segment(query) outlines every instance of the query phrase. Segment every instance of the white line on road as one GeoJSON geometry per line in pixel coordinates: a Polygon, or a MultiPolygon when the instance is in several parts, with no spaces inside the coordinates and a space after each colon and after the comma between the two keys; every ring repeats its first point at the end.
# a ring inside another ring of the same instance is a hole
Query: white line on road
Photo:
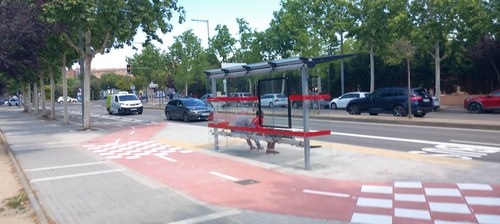
{"type": "Polygon", "coordinates": [[[116,169],[112,170],[108,170],[95,172],[84,173],[71,175],[66,175],[53,177],[43,178],[33,179],[28,182],[32,183],[44,181],[54,180],[63,179],[69,178],[86,176],[103,174],[116,172],[120,172],[126,170],[124,169],[116,169]]]}
{"type": "Polygon", "coordinates": [[[119,143],[121,140],[121,138],[119,138],[113,143],[119,143]]]}
{"type": "Polygon", "coordinates": [[[304,189],[303,192],[304,193],[314,194],[330,196],[335,197],[342,197],[347,198],[351,196],[348,194],[338,193],[328,192],[312,190],[304,189]]]}
{"type": "Polygon", "coordinates": [[[208,172],[213,175],[227,179],[232,181],[236,181],[240,180],[238,178],[227,175],[213,171],[208,172]]]}
{"type": "MultiPolygon", "coordinates": [[[[408,139],[389,137],[377,136],[369,135],[353,134],[349,133],[331,132],[331,135],[347,136],[351,137],[355,137],[366,138],[383,140],[396,141],[403,142],[418,143],[423,144],[440,145],[444,144],[445,145],[467,146],[471,146],[468,144],[462,144],[446,142],[431,141],[414,139],[408,139]]],[[[483,148],[497,150],[500,148],[494,147],[481,146],[483,148]]]]}
{"type": "Polygon", "coordinates": [[[500,144],[490,143],[478,142],[470,141],[454,140],[450,140],[450,142],[462,143],[471,144],[485,145],[494,146],[500,147],[500,144]]]}
{"type": "Polygon", "coordinates": [[[242,213],[241,212],[237,210],[226,210],[228,211],[224,211],[207,215],[189,219],[187,219],[175,222],[167,223],[170,224],[194,224],[198,223],[207,222],[211,220],[213,220],[221,218],[238,214],[242,213]]]}
{"type": "Polygon", "coordinates": [[[96,165],[106,163],[103,161],[101,162],[86,163],[78,164],[74,164],[58,166],[47,167],[41,168],[26,169],[23,171],[27,172],[38,171],[48,170],[57,169],[68,168],[84,166],[96,165]]]}

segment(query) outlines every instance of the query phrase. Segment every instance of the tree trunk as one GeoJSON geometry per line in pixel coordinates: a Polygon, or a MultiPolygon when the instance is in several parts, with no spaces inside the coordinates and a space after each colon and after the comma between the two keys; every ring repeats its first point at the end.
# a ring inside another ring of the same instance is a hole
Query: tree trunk
{"type": "Polygon", "coordinates": [[[33,92],[34,106],[34,111],[37,116],[39,113],[39,108],[38,91],[38,86],[37,82],[34,82],[33,92]]]}
{"type": "Polygon", "coordinates": [[[497,85],[500,86],[500,74],[496,66],[494,61],[491,59],[490,58],[490,63],[491,63],[497,75],[497,85]]]}
{"type": "Polygon", "coordinates": [[[435,54],[434,52],[435,66],[435,96],[436,98],[437,96],[438,102],[442,102],[440,100],[441,91],[440,86],[440,65],[441,59],[440,55],[439,46],[440,46],[439,41],[436,41],[435,45],[434,46],[435,54]]]}
{"type": "Polygon", "coordinates": [[[370,46],[370,92],[373,92],[375,88],[374,79],[374,53],[373,46],[370,46]]]}
{"type": "MultiPolygon", "coordinates": [[[[90,112],[90,84],[91,66],[91,62],[93,57],[93,53],[86,53],[85,58],[84,66],[85,72],[84,71],[83,96],[83,124],[82,129],[87,130],[91,129],[90,112]]],[[[87,51],[85,52],[90,52],[90,47],[87,47],[87,51]]]]}
{"type": "Polygon", "coordinates": [[[47,114],[46,103],[45,86],[45,78],[44,73],[41,73],[40,78],[40,95],[42,107],[42,116],[45,116],[47,114]]]}
{"type": "Polygon", "coordinates": [[[27,94],[25,94],[27,99],[26,99],[25,103],[26,111],[29,113],[33,112],[32,111],[32,99],[31,84],[28,84],[27,89],[27,94]]]}
{"type": "Polygon", "coordinates": [[[63,82],[62,86],[64,102],[63,103],[63,114],[64,112],[63,119],[63,124],[69,124],[69,120],[68,107],[66,100],[67,100],[67,85],[66,66],[66,53],[64,53],[63,52],[61,64],[62,62],[61,68],[62,82],[63,82]]]}
{"type": "Polygon", "coordinates": [[[82,110],[83,122],[82,129],[85,130],[89,130],[91,127],[91,123],[90,118],[91,120],[90,111],[90,85],[91,67],[91,63],[94,56],[94,54],[91,47],[91,35],[90,31],[87,30],[85,33],[85,53],[84,51],[85,59],[84,65],[83,94],[83,112],[82,110]]]}
{"type": "Polygon", "coordinates": [[[54,72],[51,67],[50,70],[50,93],[51,111],[50,118],[51,120],[55,120],[55,102],[54,95],[55,93],[54,72]]]}

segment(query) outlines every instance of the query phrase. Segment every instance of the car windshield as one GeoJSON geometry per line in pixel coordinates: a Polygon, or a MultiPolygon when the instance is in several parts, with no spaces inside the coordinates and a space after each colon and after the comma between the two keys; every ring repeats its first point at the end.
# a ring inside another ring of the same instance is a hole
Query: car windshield
{"type": "Polygon", "coordinates": [[[137,95],[122,95],[120,96],[119,97],[120,101],[128,101],[133,100],[137,100],[139,99],[135,96],[137,95]]]}
{"type": "Polygon", "coordinates": [[[279,98],[287,98],[285,95],[281,94],[277,94],[276,97],[279,98]]]}
{"type": "Polygon", "coordinates": [[[206,106],[204,102],[200,100],[194,99],[190,100],[184,100],[183,103],[185,106],[206,106]]]}

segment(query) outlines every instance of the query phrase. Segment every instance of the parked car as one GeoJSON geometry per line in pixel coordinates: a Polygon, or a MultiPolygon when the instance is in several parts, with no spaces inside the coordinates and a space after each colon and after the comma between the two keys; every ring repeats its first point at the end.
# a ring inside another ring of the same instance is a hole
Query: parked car
{"type": "Polygon", "coordinates": [[[6,104],[7,100],[2,97],[0,97],[0,105],[6,104]]]}
{"type": "MultiPolygon", "coordinates": [[[[235,105],[239,107],[242,106],[251,106],[255,104],[255,101],[249,100],[243,100],[239,101],[229,101],[226,103],[226,107],[227,106],[235,105]]],[[[251,93],[249,92],[234,92],[236,93],[232,93],[229,97],[231,98],[246,97],[251,97],[255,96],[251,93]]]]}
{"type": "MultiPolygon", "coordinates": [[[[76,103],[79,101],[76,99],[68,96],[67,98],[67,102],[72,103],[76,103]]],[[[58,98],[56,102],[59,103],[63,103],[64,99],[64,98],[65,97],[62,96],[58,97],[58,98]]]]}
{"type": "Polygon", "coordinates": [[[18,106],[20,105],[20,101],[18,97],[14,96],[15,97],[10,98],[8,102],[6,103],[10,106],[18,106]]]}
{"type": "Polygon", "coordinates": [[[281,107],[287,107],[288,105],[288,99],[285,95],[281,94],[272,93],[270,94],[265,94],[260,97],[260,100],[261,106],[270,107],[280,106],[281,107]]]}
{"type": "Polygon", "coordinates": [[[177,119],[181,119],[187,122],[194,120],[211,120],[213,116],[213,109],[199,99],[195,98],[180,98],[174,99],[169,101],[165,107],[164,112],[167,120],[177,119]]]}
{"type": "MultiPolygon", "coordinates": [[[[326,109],[330,107],[330,99],[327,100],[323,99],[318,99],[320,100],[310,100],[309,103],[309,108],[317,109],[321,108],[325,108],[326,109]]],[[[303,107],[303,101],[299,100],[300,101],[292,101],[291,103],[293,108],[299,108],[303,107]]],[[[317,93],[312,93],[313,95],[317,95],[317,93]]]]}
{"type": "Polygon", "coordinates": [[[330,109],[337,109],[346,108],[347,105],[351,100],[359,98],[363,98],[368,94],[370,94],[367,92],[349,92],[331,100],[330,103],[330,109]]]}
{"type": "Polygon", "coordinates": [[[424,117],[426,113],[431,112],[434,106],[432,98],[426,90],[418,88],[412,88],[409,95],[407,87],[392,87],[390,88],[380,88],[369,94],[364,98],[353,99],[346,105],[346,111],[350,114],[355,114],[368,113],[371,115],[377,115],[380,113],[391,113],[395,116],[406,116],[408,111],[408,96],[410,96],[412,113],[415,117],[424,117]]]}
{"type": "Polygon", "coordinates": [[[496,110],[500,110],[500,89],[498,89],[485,96],[482,96],[470,97],[464,100],[464,108],[469,111],[469,112],[474,113],[488,112],[496,110]]]}

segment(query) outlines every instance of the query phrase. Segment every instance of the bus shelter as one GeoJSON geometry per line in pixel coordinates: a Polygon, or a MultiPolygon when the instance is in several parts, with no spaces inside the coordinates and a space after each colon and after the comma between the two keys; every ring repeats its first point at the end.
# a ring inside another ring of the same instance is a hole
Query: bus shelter
{"type": "MultiPolygon", "coordinates": [[[[331,134],[331,130],[311,130],[309,123],[309,105],[310,101],[320,99],[326,96],[318,94],[314,95],[309,95],[308,69],[313,68],[319,64],[354,56],[356,54],[345,54],[311,58],[305,57],[297,57],[256,63],[218,69],[205,70],[204,72],[211,83],[211,92],[214,97],[209,101],[239,101],[244,100],[249,101],[254,100],[259,102],[259,111],[260,109],[260,94],[255,97],[248,97],[245,99],[236,99],[225,96],[217,96],[216,79],[239,78],[255,76],[263,76],[275,73],[294,70],[300,70],[301,79],[300,77],[302,94],[298,95],[288,95],[288,111],[290,111],[290,100],[301,100],[303,104],[302,114],[303,114],[302,130],[292,129],[291,124],[286,127],[266,127],[258,130],[241,127],[230,126],[228,122],[219,122],[216,120],[208,126],[213,128],[214,142],[214,146],[215,150],[219,150],[219,137],[221,129],[232,130],[237,130],[251,132],[257,132],[261,134],[267,134],[275,136],[292,137],[300,137],[304,139],[300,142],[292,141],[281,141],[281,142],[303,147],[304,151],[305,170],[311,170],[311,158],[310,160],[311,151],[310,138],[318,136],[331,134]]],[[[288,113],[288,120],[290,120],[290,113],[288,113]]]]}

